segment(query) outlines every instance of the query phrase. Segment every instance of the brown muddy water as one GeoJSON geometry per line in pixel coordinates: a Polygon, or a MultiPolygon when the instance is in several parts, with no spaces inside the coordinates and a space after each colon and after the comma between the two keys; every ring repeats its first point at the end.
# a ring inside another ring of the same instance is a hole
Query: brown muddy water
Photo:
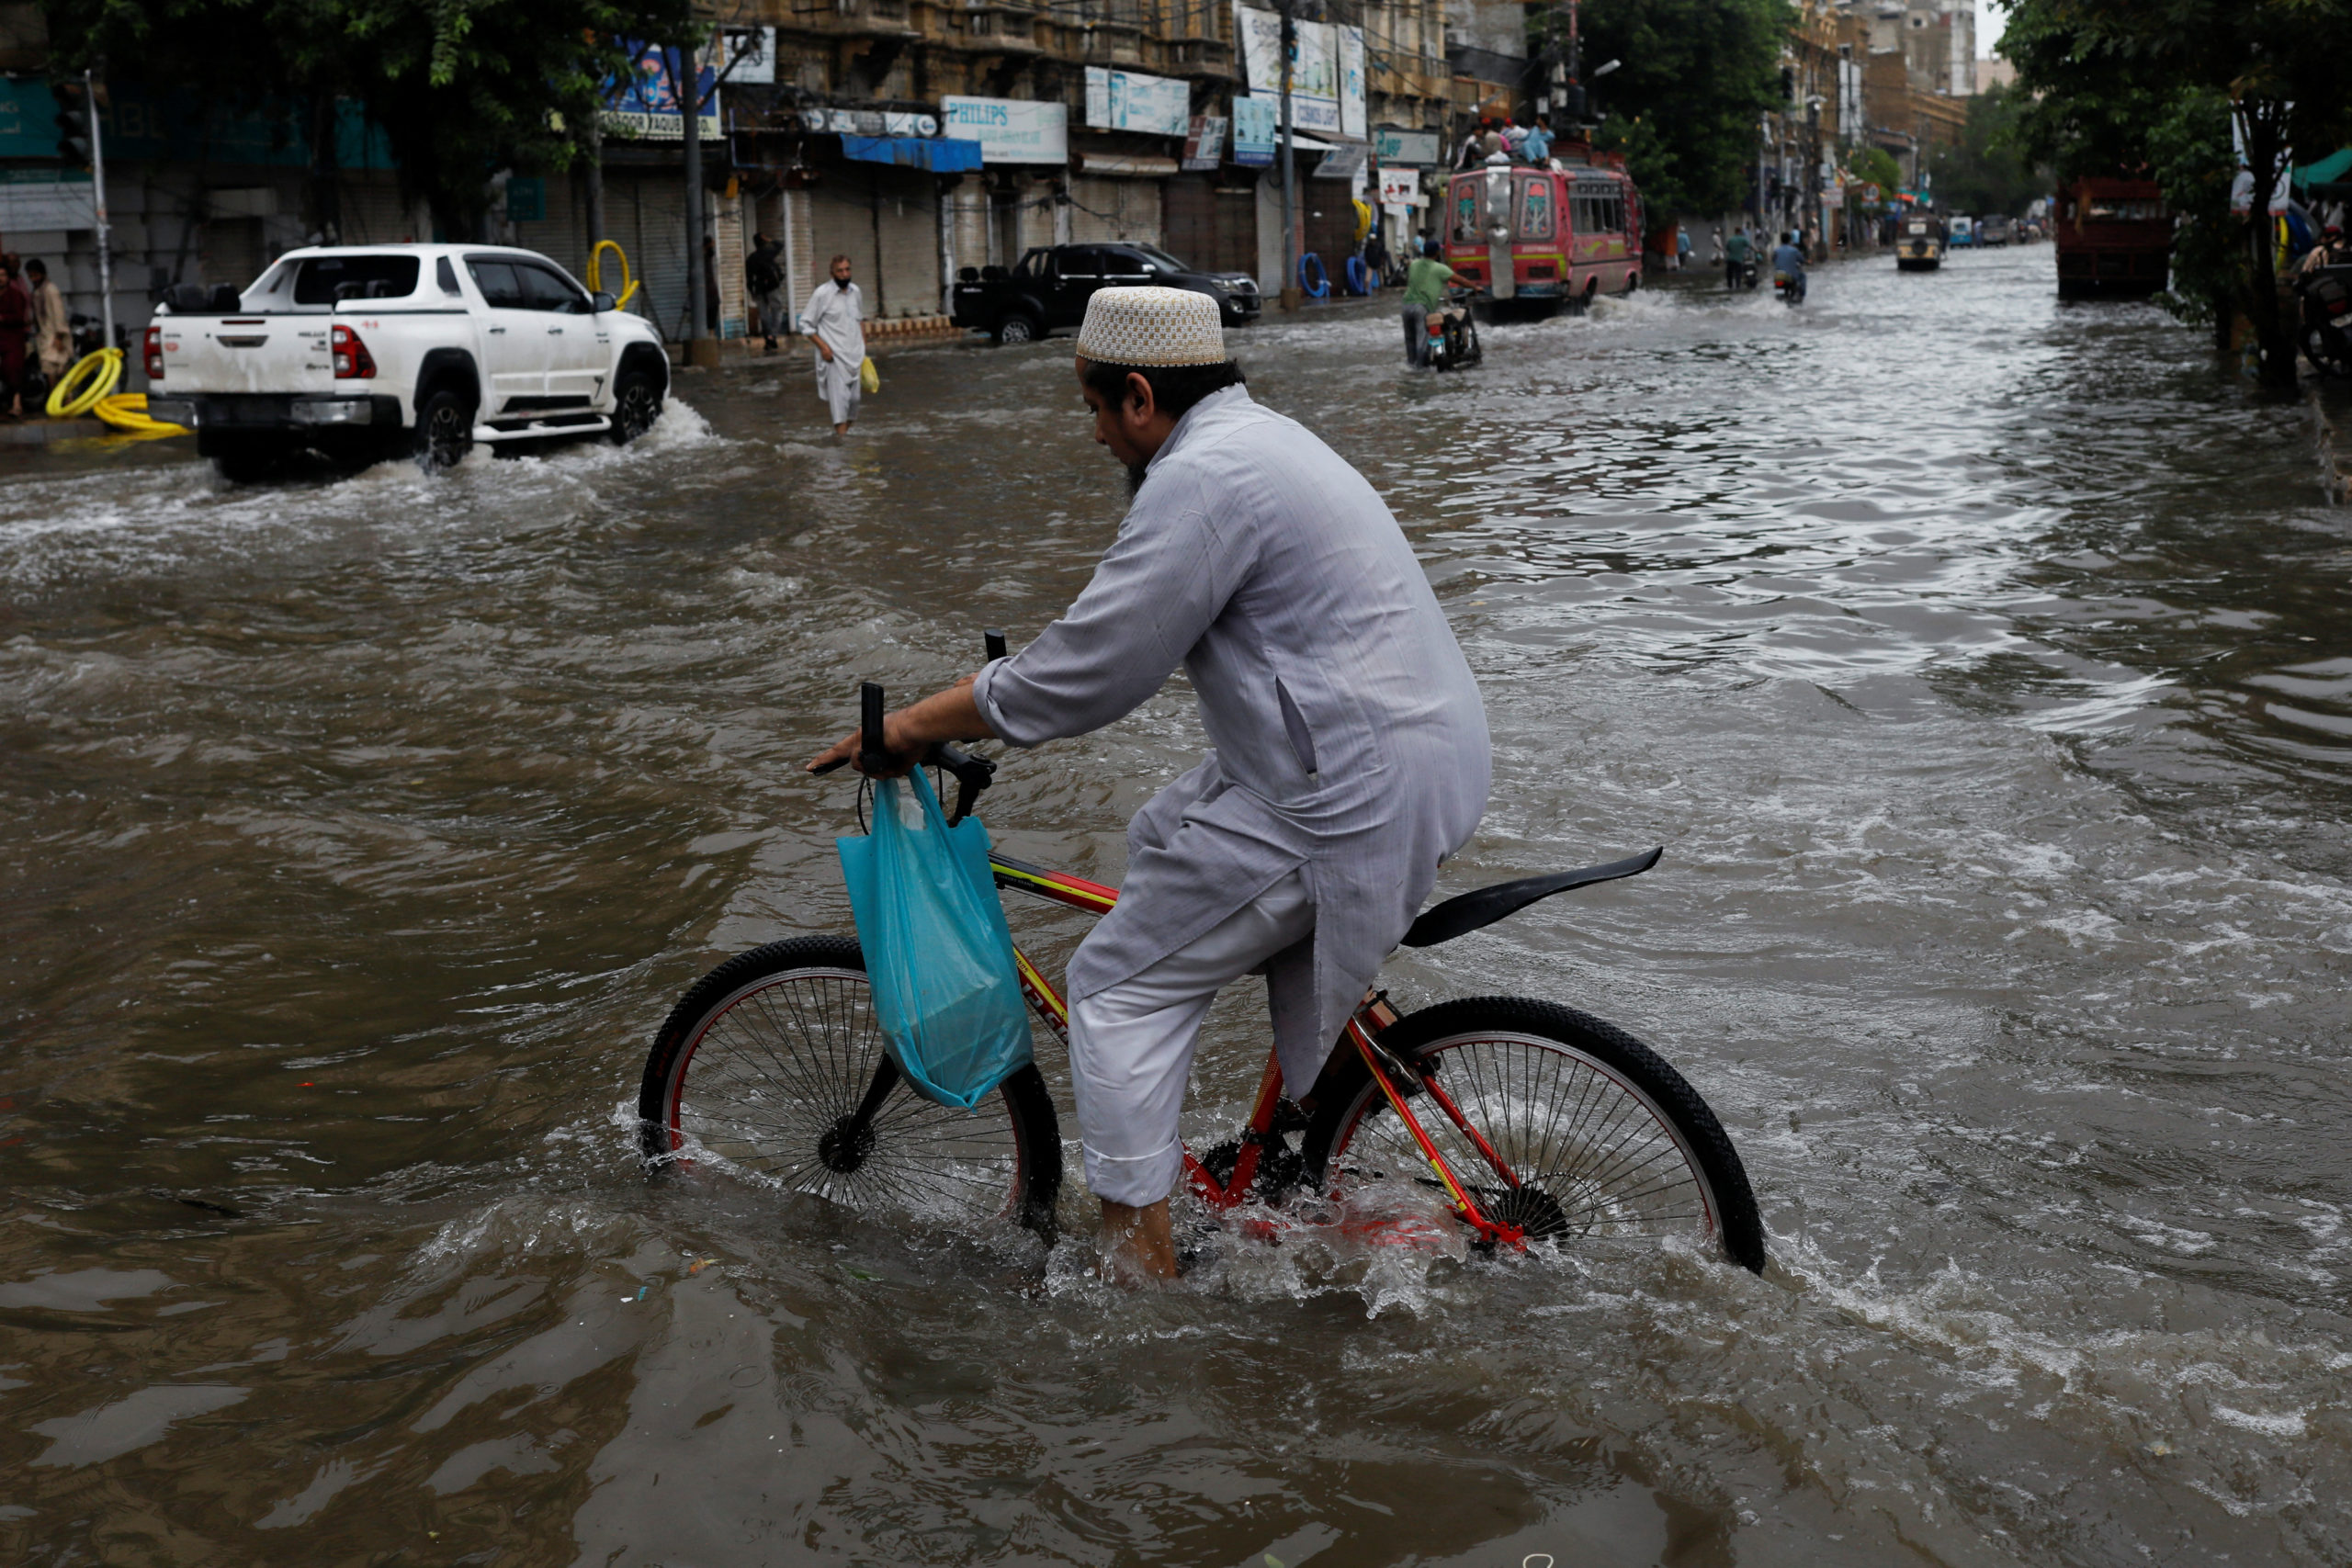
{"type": "MultiPolygon", "coordinates": [[[[890,1232],[716,1172],[649,1184],[628,1126],[644,1047],[675,995],[722,955],[784,934],[850,928],[833,850],[852,792],[796,764],[851,722],[857,678],[912,693],[972,666],[984,624],[1031,636],[1080,588],[1119,514],[1122,476],[1088,441],[1061,343],[900,352],[850,441],[827,442],[797,356],[698,378],[641,446],[227,490],[176,444],[0,457],[0,1558],[35,1564],[1466,1564],[2312,1563],[2352,1561],[2352,1119],[2344,1095],[2352,942],[2352,514],[2323,505],[2305,409],[2248,395],[2151,306],[2060,307],[2048,248],[1962,255],[1938,276],[1829,266],[1802,310],[1694,290],[1491,333],[1484,367],[1443,378],[1405,373],[1385,312],[1262,325],[1238,339],[1257,395],[1317,428],[1384,489],[1438,585],[1488,699],[1498,754],[1493,807],[1441,891],[1667,845],[1662,867],[1391,965],[1400,997],[1519,990],[1577,1004],[1652,1040],[1715,1104],[1748,1162],[1776,1262],[1762,1279],[1687,1251],[1505,1261],[1229,1241],[1181,1289],[1132,1297],[1088,1278],[1085,1243],[890,1232]]],[[[1011,759],[987,816],[1010,852],[1115,882],[1125,815],[1201,743],[1180,690],[1104,733],[1011,759]]],[[[1241,1118],[1263,1051],[1248,996],[1221,1004],[1187,1114],[1204,1136],[1241,1118]]],[[[1021,908],[1015,934],[1057,960],[1082,923],[1021,908]]]]}

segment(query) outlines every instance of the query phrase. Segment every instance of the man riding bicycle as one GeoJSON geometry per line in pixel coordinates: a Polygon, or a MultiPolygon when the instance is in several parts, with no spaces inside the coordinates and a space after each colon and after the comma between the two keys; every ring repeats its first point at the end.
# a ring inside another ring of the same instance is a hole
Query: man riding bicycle
{"type": "MultiPolygon", "coordinates": [[[[1117,1266],[1151,1278],[1177,1272],[1167,1198],[1183,1166],[1178,1118],[1200,1026],[1218,988],[1250,971],[1265,973],[1282,1077],[1294,1096],[1306,1095],[1376,970],[1413,920],[1444,858],[1474,831],[1487,797],[1491,755],[1483,706],[1466,662],[1403,532],[1371,484],[1308,431],[1251,400],[1224,346],[1214,300],[1182,289],[1104,288],[1091,298],[1078,344],[1077,376],[1100,442],[1128,468],[1132,506],[1090,583],[1066,613],[1023,650],[886,718],[884,743],[901,771],[938,741],[998,738],[1023,747],[1100,729],[1146,702],[1181,664],[1190,678],[1212,750],[1135,815],[1118,905],[1084,939],[1069,964],[1071,1066],[1088,1180],[1101,1201],[1117,1266]]],[[[812,760],[813,770],[857,756],[855,734],[812,760]]]]}

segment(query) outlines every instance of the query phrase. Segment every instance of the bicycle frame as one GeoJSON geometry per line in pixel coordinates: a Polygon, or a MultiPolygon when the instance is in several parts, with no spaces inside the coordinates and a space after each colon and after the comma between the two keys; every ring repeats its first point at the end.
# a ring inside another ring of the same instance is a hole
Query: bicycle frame
{"type": "MultiPolygon", "coordinates": [[[[1379,1045],[1380,1035],[1398,1019],[1382,992],[1369,993],[1348,1021],[1344,1032],[1363,1061],[1372,1078],[1432,1170],[1461,1221],[1476,1231],[1481,1245],[1525,1247],[1523,1228],[1488,1218],[1407,1101],[1414,1093],[1423,1094],[1473,1145],[1507,1188],[1517,1190],[1521,1181],[1482,1134],[1468,1120],[1432,1073],[1414,1071],[1379,1045]],[[1411,1087],[1400,1087],[1399,1077],[1408,1075],[1411,1087]]],[[[1186,1147],[1183,1158],[1188,1186],[1211,1209],[1225,1212],[1241,1204],[1252,1190],[1267,1146],[1278,1141],[1273,1126],[1284,1089],[1278,1058],[1271,1050],[1230,1175],[1221,1181],[1186,1147]]],[[[1100,916],[1116,905],[1117,889],[991,852],[990,863],[997,886],[1100,916]]],[[[1015,945],[1016,976],[1032,1007],[1067,1046],[1069,1036],[1069,1009],[1051,984],[1015,945]]]]}

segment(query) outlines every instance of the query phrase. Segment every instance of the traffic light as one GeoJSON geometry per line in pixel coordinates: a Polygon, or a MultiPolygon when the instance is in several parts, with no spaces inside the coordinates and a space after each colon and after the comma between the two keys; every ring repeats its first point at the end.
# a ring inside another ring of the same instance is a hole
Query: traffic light
{"type": "Polygon", "coordinates": [[[94,164],[94,135],[91,121],[93,107],[85,93],[77,85],[60,85],[54,89],[59,106],[55,118],[59,158],[73,165],[86,168],[94,164]]]}

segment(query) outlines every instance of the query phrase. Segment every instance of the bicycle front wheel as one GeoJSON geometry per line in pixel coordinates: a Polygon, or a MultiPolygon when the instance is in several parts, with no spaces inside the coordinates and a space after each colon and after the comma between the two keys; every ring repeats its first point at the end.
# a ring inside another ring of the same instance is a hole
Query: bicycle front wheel
{"type": "MultiPolygon", "coordinates": [[[[1488,1218],[1519,1225],[1531,1242],[1568,1245],[1578,1239],[1703,1237],[1746,1269],[1760,1272],[1766,1260],[1760,1222],[1745,1170],[1715,1115],[1679,1073],[1633,1035],[1573,1009],[1528,998],[1478,998],[1446,1002],[1405,1017],[1383,1034],[1382,1043],[1442,1089],[1463,1117],[1460,1126],[1420,1084],[1404,1084],[1411,1110],[1488,1218]]],[[[1430,1168],[1352,1049],[1345,1044],[1317,1089],[1317,1107],[1302,1149],[1307,1183],[1344,1201],[1431,1184],[1430,1168]]]]}
{"type": "Polygon", "coordinates": [[[786,1190],[807,1191],[878,1216],[952,1224],[1012,1218],[1050,1238],[1062,1168],[1058,1125],[1046,1085],[1034,1062],[1012,1074],[971,1112],[944,1107],[912,1090],[889,1061],[875,1015],[862,952],[854,941],[825,936],[776,942],[729,959],[691,987],[662,1026],[646,1062],[639,1107],[645,1156],[658,1166],[711,1161],[786,1190]]]}

